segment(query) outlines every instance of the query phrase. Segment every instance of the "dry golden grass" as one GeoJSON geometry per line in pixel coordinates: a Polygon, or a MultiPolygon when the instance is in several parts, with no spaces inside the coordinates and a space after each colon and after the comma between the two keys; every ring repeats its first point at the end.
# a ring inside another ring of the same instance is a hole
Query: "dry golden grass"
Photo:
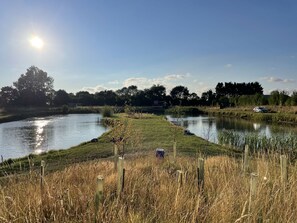
{"type": "Polygon", "coordinates": [[[97,175],[104,175],[104,199],[99,212],[99,219],[103,222],[133,222],[137,223],[162,222],[248,222],[297,222],[297,175],[295,165],[289,165],[289,179],[286,186],[282,185],[280,179],[280,170],[278,156],[271,156],[267,157],[260,155],[251,161],[252,171],[258,173],[258,185],[255,196],[251,204],[249,204],[250,176],[242,173],[241,160],[225,156],[209,157],[205,162],[205,186],[203,191],[197,187],[196,164],[196,158],[182,157],[178,158],[175,164],[166,159],[162,161],[146,156],[132,156],[125,161],[126,174],[124,190],[120,199],[116,197],[117,175],[113,167],[113,163],[107,160],[100,160],[74,165],[62,171],[51,173],[45,176],[45,186],[44,193],[41,200],[40,180],[37,172],[26,176],[13,176],[5,183],[0,181],[0,222],[94,222],[94,198],[97,175]],[[176,173],[179,168],[188,174],[182,187],[178,188],[176,173]]]}

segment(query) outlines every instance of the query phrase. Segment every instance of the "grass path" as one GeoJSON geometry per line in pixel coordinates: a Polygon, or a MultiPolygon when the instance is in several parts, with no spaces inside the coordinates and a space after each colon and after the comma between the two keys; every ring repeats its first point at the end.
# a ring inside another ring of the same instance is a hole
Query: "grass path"
{"type": "MultiPolygon", "coordinates": [[[[231,150],[227,150],[220,146],[206,141],[194,135],[190,136],[183,134],[183,128],[175,126],[166,120],[163,116],[149,115],[145,115],[140,118],[127,117],[123,115],[119,115],[111,119],[114,120],[121,120],[125,119],[131,122],[131,127],[140,133],[141,137],[141,144],[135,149],[128,145],[126,152],[128,153],[141,152],[148,152],[154,155],[154,150],[159,147],[164,148],[167,154],[172,153],[173,137],[175,133],[177,142],[177,153],[185,155],[196,155],[198,152],[206,155],[231,154],[231,150]]],[[[100,158],[106,158],[113,155],[113,146],[111,139],[114,129],[112,129],[98,138],[98,142],[86,142],[70,148],[66,150],[52,151],[39,155],[35,155],[31,156],[36,169],[39,165],[41,160],[45,160],[48,165],[48,170],[59,170],[70,164],[77,163],[100,158]]],[[[15,159],[9,168],[6,166],[0,166],[0,173],[2,176],[14,172],[21,172],[29,169],[28,157],[22,157],[24,158],[15,159]],[[20,162],[21,164],[21,171],[20,168],[20,162]]]]}

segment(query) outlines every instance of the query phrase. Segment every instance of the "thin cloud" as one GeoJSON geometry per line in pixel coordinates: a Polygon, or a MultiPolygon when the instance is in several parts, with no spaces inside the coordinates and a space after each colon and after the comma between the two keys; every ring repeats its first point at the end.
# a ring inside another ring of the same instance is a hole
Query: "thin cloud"
{"type": "Polygon", "coordinates": [[[234,65],[230,64],[227,64],[223,67],[228,68],[230,68],[234,65]]]}
{"type": "Polygon", "coordinates": [[[134,77],[124,80],[123,85],[125,87],[132,86],[130,85],[135,85],[140,89],[150,88],[153,85],[162,85],[169,91],[174,87],[181,84],[180,82],[181,80],[185,80],[191,76],[188,72],[187,74],[172,74],[166,75],[162,77],[153,78],[139,77],[134,77]]]}
{"type": "Polygon", "coordinates": [[[119,84],[120,82],[117,80],[112,81],[108,82],[108,84],[115,85],[119,84]]]}
{"type": "Polygon", "coordinates": [[[276,77],[270,76],[272,77],[264,77],[260,79],[265,80],[266,80],[266,81],[271,83],[275,82],[284,83],[295,83],[295,80],[291,79],[284,79],[276,77]]]}
{"type": "Polygon", "coordinates": [[[164,79],[167,80],[177,80],[184,79],[191,76],[188,72],[187,74],[170,74],[165,76],[164,79]]]}
{"type": "Polygon", "coordinates": [[[116,81],[111,81],[107,83],[107,87],[106,85],[98,85],[94,87],[84,87],[80,90],[85,91],[87,91],[91,93],[94,93],[105,90],[115,90],[119,89],[123,87],[128,87],[132,85],[136,86],[141,90],[152,87],[154,85],[163,85],[166,89],[168,95],[173,87],[174,88],[175,86],[182,85],[186,87],[191,91],[189,92],[194,92],[198,94],[199,96],[204,92],[212,88],[203,82],[202,82],[198,80],[197,79],[193,80],[191,74],[187,73],[185,74],[170,74],[163,76],[154,78],[140,77],[134,77],[128,78],[121,83],[122,82],[116,81]],[[112,88],[108,87],[108,84],[116,84],[120,87],[116,88],[112,88]]]}
{"type": "Polygon", "coordinates": [[[98,85],[94,87],[84,87],[80,90],[83,91],[88,91],[88,92],[93,94],[94,93],[106,90],[108,89],[102,85],[98,85]]]}

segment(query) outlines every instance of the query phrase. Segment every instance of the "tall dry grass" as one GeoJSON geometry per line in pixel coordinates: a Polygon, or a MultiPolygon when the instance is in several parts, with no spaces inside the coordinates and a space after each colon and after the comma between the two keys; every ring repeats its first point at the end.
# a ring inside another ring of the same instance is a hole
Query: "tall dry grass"
{"type": "Polygon", "coordinates": [[[41,196],[40,181],[38,173],[24,176],[11,176],[5,183],[2,179],[0,190],[0,222],[94,222],[94,198],[97,175],[104,175],[104,199],[100,209],[99,218],[103,222],[168,222],[172,223],[179,222],[291,222],[297,222],[297,174],[295,165],[289,165],[289,179],[286,186],[281,185],[279,161],[278,156],[259,155],[251,161],[252,171],[258,173],[258,186],[253,200],[249,205],[250,176],[243,174],[240,160],[231,157],[221,156],[208,158],[205,162],[205,183],[204,190],[197,188],[196,159],[187,157],[178,158],[175,164],[171,163],[167,160],[161,161],[151,157],[139,157],[127,158],[125,162],[126,174],[124,190],[120,199],[116,198],[116,188],[117,176],[112,162],[105,160],[74,165],[62,171],[46,174],[45,179],[45,187],[43,196],[41,196]],[[176,173],[179,168],[188,174],[182,187],[178,188],[176,173]]]}

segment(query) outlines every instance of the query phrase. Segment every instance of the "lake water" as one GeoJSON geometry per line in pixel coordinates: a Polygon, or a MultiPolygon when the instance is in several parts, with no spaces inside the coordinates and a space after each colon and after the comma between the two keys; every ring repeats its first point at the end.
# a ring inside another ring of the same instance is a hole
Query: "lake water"
{"type": "Polygon", "coordinates": [[[282,136],[293,135],[297,137],[297,130],[296,126],[282,125],[271,125],[266,123],[262,123],[243,120],[239,119],[229,118],[214,117],[208,116],[198,116],[196,117],[190,116],[179,118],[175,118],[172,116],[166,116],[168,120],[178,124],[184,127],[194,134],[207,140],[213,142],[218,143],[218,132],[225,130],[231,130],[243,134],[255,133],[260,135],[264,135],[268,137],[277,136],[275,135],[282,136]]]}
{"type": "Polygon", "coordinates": [[[103,134],[107,129],[102,125],[100,121],[102,117],[100,114],[71,114],[67,115],[51,116],[46,117],[34,118],[0,124],[0,153],[5,159],[25,156],[31,153],[36,153],[36,154],[50,150],[66,149],[97,137],[103,134]]]}

